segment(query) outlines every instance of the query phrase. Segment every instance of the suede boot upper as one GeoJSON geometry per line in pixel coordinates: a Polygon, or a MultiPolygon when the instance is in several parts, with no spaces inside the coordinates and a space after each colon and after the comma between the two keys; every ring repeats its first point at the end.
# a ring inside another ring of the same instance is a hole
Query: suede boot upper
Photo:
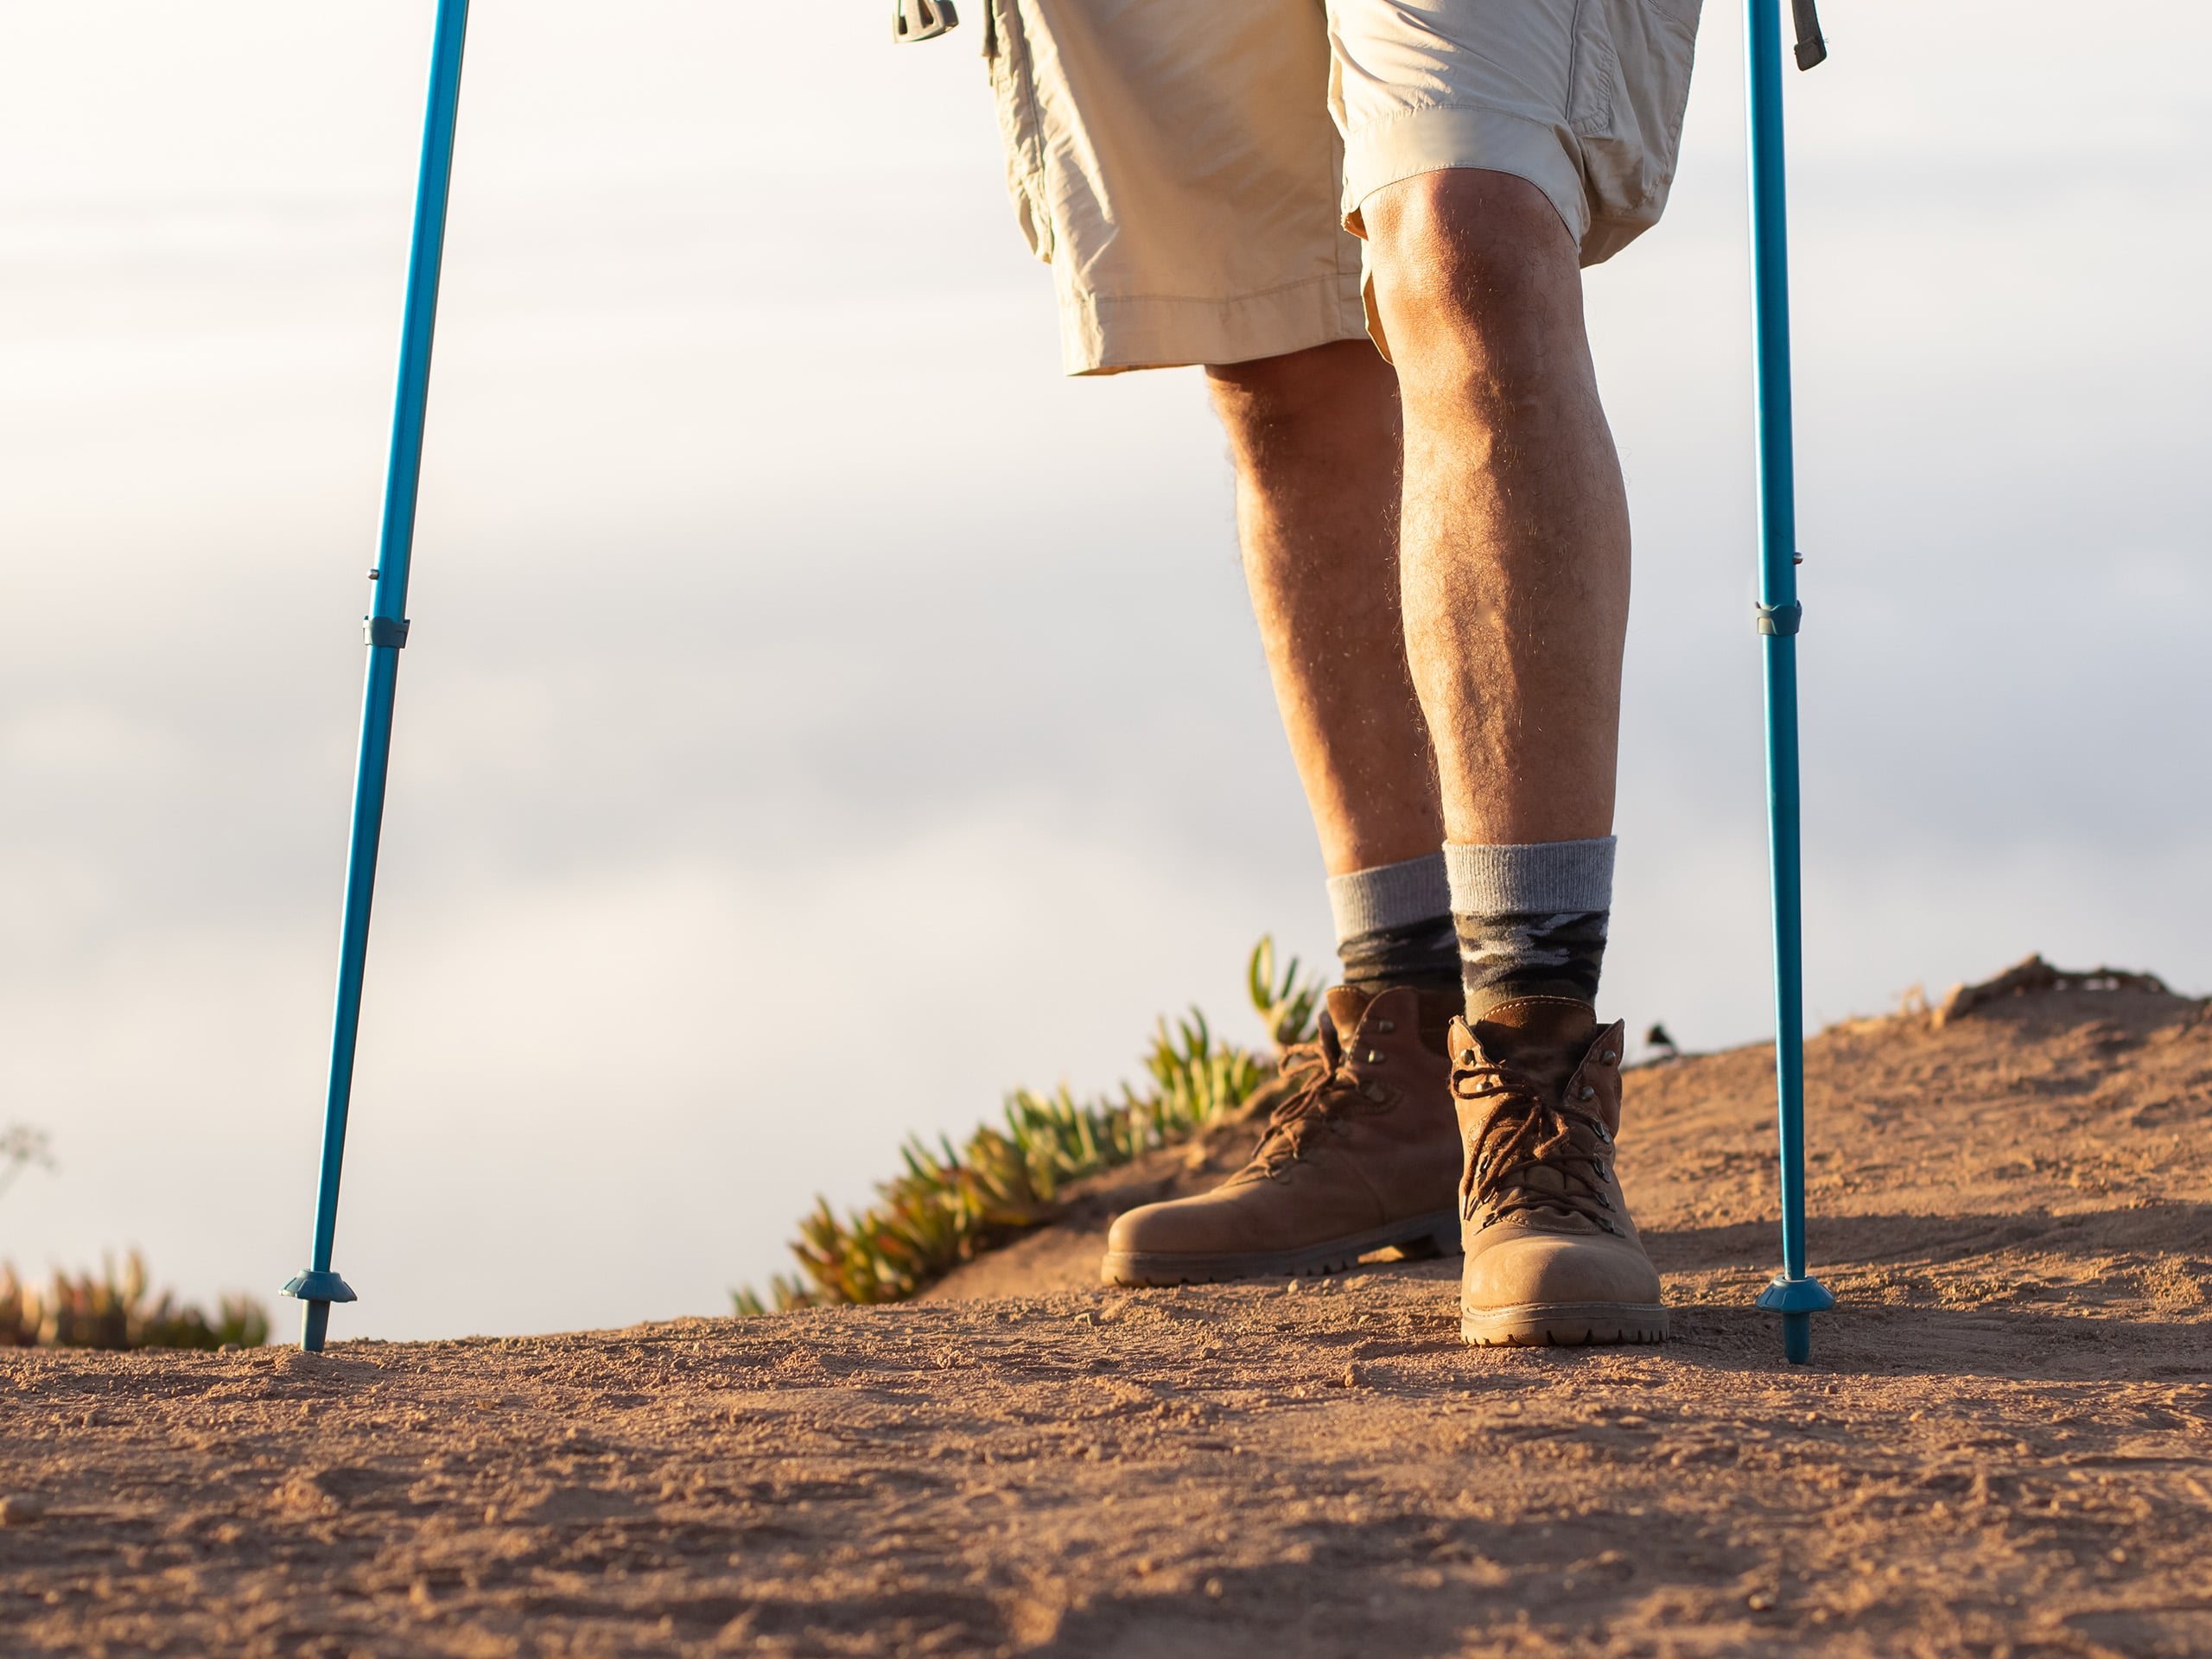
{"type": "Polygon", "coordinates": [[[1595,1342],[1658,1339],[1666,1331],[1659,1278],[1640,1242],[1618,1179],[1613,1143],[1620,1123],[1624,1029],[1618,1022],[1600,1029],[1588,1005],[1569,998],[1533,997],[1500,1005],[1471,1027],[1462,1020],[1452,1026],[1452,1085],[1465,1163],[1459,1191],[1463,1249],[1462,1330],[1470,1340],[1489,1342],[1595,1342]]]}
{"type": "Polygon", "coordinates": [[[1287,1055],[1283,1068],[1294,1090],[1276,1110],[1250,1161],[1211,1193],[1140,1207],[1116,1218],[1101,1271],[1111,1281],[1138,1283],[1334,1269],[1370,1249],[1433,1242],[1448,1249],[1455,1230],[1456,1134],[1445,1043],[1452,998],[1399,987],[1367,998],[1346,987],[1332,989],[1319,1038],[1287,1055]]]}

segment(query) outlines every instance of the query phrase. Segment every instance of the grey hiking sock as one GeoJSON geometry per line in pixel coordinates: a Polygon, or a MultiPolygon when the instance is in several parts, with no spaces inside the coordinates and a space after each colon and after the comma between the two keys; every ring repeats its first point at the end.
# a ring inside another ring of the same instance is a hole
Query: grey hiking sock
{"type": "Polygon", "coordinates": [[[1443,855],[1440,853],[1329,878],[1327,886],[1346,984],[1370,995],[1403,985],[1423,990],[1450,990],[1460,984],[1459,950],[1453,925],[1443,855]]]}
{"type": "Polygon", "coordinates": [[[1616,840],[1611,838],[1516,845],[1446,844],[1443,849],[1468,1016],[1476,1020],[1501,1003],[1529,995],[1560,996],[1595,1004],[1609,922],[1616,840]]]}

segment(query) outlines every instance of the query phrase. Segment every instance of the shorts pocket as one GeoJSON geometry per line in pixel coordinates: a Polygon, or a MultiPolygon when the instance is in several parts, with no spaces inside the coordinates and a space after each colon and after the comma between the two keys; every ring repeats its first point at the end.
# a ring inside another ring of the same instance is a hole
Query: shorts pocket
{"type": "Polygon", "coordinates": [[[1592,237],[1601,246],[1586,246],[1586,264],[1605,257],[1659,219],[1675,173],[1690,82],[1701,0],[1581,0],[1577,16],[1574,72],[1569,112],[1572,129],[1580,141],[1585,181],[1594,220],[1592,237]]]}
{"type": "Polygon", "coordinates": [[[1049,264],[1054,257],[1055,238],[1046,180],[1044,134],[1032,57],[1018,0],[988,0],[985,48],[1007,165],[1007,188],[1020,229],[1035,257],[1049,264]]]}

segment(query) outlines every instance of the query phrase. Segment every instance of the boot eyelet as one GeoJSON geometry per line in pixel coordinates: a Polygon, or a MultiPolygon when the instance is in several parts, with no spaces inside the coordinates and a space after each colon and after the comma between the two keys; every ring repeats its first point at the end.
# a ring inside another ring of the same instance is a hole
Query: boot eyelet
{"type": "Polygon", "coordinates": [[[1370,1049],[1364,1056],[1364,1062],[1370,1065],[1379,1065],[1386,1062],[1388,1057],[1379,1050],[1370,1049]]]}
{"type": "Polygon", "coordinates": [[[1389,1034],[1395,1032],[1395,1027],[1394,1020],[1382,1020],[1376,1022],[1376,1030],[1383,1034],[1389,1034]]]}
{"type": "Polygon", "coordinates": [[[1610,1065],[1613,1064],[1618,1058],[1616,1052],[1609,1049],[1601,1052],[1600,1060],[1602,1064],[1610,1065]]]}
{"type": "Polygon", "coordinates": [[[1595,1090],[1593,1087],[1586,1084],[1580,1089],[1578,1098],[1586,1100],[1594,1097],[1595,1090]]]}

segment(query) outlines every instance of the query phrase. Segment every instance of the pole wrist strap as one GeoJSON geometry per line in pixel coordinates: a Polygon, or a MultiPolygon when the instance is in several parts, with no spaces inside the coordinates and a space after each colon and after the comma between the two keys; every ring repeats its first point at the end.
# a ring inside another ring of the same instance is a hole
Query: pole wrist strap
{"type": "Polygon", "coordinates": [[[1795,61],[1801,71],[1810,69],[1826,60],[1827,50],[1820,26],[1815,0],[1790,0],[1796,39],[1794,49],[1795,61]]]}

